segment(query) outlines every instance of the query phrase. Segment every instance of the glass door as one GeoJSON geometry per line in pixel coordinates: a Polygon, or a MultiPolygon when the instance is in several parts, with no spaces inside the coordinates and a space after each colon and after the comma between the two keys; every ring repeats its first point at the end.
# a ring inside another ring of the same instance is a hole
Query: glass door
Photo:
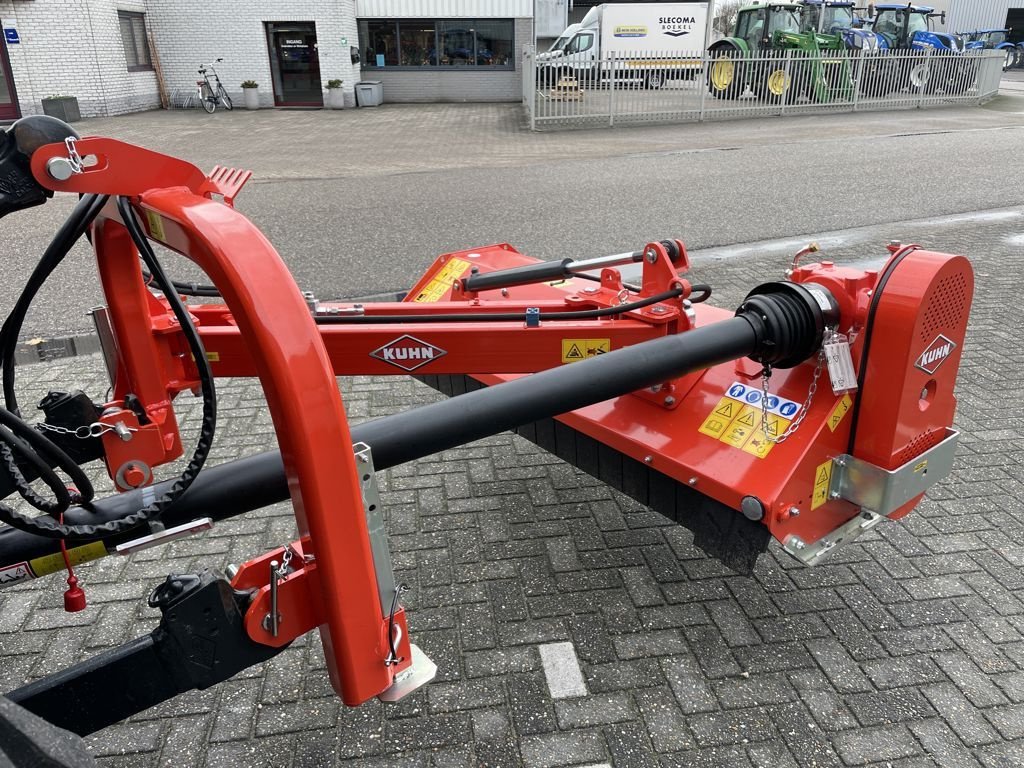
{"type": "Polygon", "coordinates": [[[279,106],[323,106],[323,94],[319,66],[315,22],[267,22],[266,27],[275,104],[279,106]]]}
{"type": "Polygon", "coordinates": [[[8,56],[6,41],[0,32],[0,120],[11,120],[21,117],[8,56]]]}

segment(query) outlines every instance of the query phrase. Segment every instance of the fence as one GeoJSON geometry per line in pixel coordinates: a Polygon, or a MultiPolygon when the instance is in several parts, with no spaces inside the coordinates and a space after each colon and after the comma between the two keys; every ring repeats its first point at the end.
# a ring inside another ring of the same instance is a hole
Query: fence
{"type": "Polygon", "coordinates": [[[1004,61],[1001,52],[981,50],[950,54],[912,51],[778,51],[752,57],[706,55],[654,53],[614,54],[584,67],[557,60],[538,60],[532,46],[524,48],[523,97],[532,128],[615,125],[655,122],[689,122],[772,115],[902,109],[955,104],[982,104],[997,95],[1004,61]]]}

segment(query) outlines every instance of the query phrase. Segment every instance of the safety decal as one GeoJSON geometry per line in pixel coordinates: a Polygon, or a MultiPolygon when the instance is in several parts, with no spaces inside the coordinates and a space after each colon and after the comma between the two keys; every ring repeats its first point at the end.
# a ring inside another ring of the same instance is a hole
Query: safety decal
{"type": "Polygon", "coordinates": [[[774,446],[771,439],[780,436],[790,424],[790,420],[770,411],[766,419],[759,407],[745,404],[738,400],[727,396],[720,399],[699,428],[699,432],[760,458],[765,458],[774,446]]]}
{"type": "Polygon", "coordinates": [[[451,288],[453,283],[460,278],[471,266],[470,262],[460,259],[453,258],[439,270],[423,289],[414,299],[415,302],[430,303],[439,301],[451,288]]]}
{"type": "Polygon", "coordinates": [[[561,363],[572,363],[610,352],[610,339],[604,338],[602,339],[561,339],[561,363]]]}
{"type": "Polygon", "coordinates": [[[929,374],[934,374],[957,347],[957,344],[940,333],[936,338],[921,354],[915,362],[915,367],[929,374]]]}
{"type": "Polygon", "coordinates": [[[152,210],[146,210],[145,213],[151,236],[155,239],[162,242],[166,242],[166,237],[161,216],[152,210]]]}
{"type": "Polygon", "coordinates": [[[811,505],[811,509],[813,510],[824,504],[829,499],[829,490],[833,468],[832,460],[830,459],[815,467],[813,491],[811,505]]]}
{"type": "Polygon", "coordinates": [[[407,371],[412,371],[419,368],[428,363],[445,355],[446,351],[429,343],[408,335],[404,335],[389,342],[370,353],[370,356],[389,364],[407,371]]]}
{"type": "MultiPolygon", "coordinates": [[[[68,549],[67,554],[70,562],[73,566],[86,562],[99,559],[107,555],[107,551],[102,541],[97,541],[85,545],[68,549]]],[[[29,564],[36,578],[63,570],[66,566],[62,554],[54,554],[32,559],[29,564]]]]}
{"type": "Polygon", "coordinates": [[[15,583],[33,578],[33,575],[27,562],[23,562],[12,565],[0,567],[0,586],[6,586],[15,583]]]}
{"type": "MultiPolygon", "coordinates": [[[[726,390],[726,396],[739,402],[760,408],[764,394],[762,389],[735,382],[726,390]]],[[[768,413],[774,413],[786,419],[793,419],[801,408],[799,403],[774,395],[768,395],[767,407],[768,413]]]]}
{"type": "Polygon", "coordinates": [[[852,408],[852,399],[848,394],[844,394],[831,413],[827,421],[830,431],[834,432],[842,421],[846,414],[852,408]]]}

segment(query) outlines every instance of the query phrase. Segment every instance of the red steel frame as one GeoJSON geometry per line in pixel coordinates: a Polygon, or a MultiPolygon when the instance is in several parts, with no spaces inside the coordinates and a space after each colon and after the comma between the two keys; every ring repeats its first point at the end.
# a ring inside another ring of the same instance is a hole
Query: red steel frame
{"type": "MultiPolygon", "coordinates": [[[[524,329],[524,323],[453,322],[442,315],[573,311],[614,306],[625,296],[618,271],[605,268],[599,284],[578,280],[466,295],[458,279],[477,259],[489,269],[520,266],[530,261],[506,244],[441,256],[401,303],[369,304],[357,310],[365,315],[434,316],[437,321],[368,325],[316,325],[305,297],[267,238],[229,205],[247,177],[223,172],[208,178],[188,163],[115,141],[80,139],[78,153],[97,157],[94,165],[63,183],[46,175],[46,162],[66,151],[56,144],[37,150],[32,159],[36,179],[53,190],[129,195],[151,239],[195,261],[217,286],[226,303],[191,306],[215,376],[259,376],[272,415],[287,474],[300,538],[289,545],[299,566],[279,584],[279,612],[286,617],[276,638],[262,624],[269,611],[268,564],[285,553],[281,547],[243,565],[232,583],[238,588],[260,590],[245,618],[251,639],[278,647],[319,626],[334,687],[347,704],[357,704],[388,689],[412,658],[403,610],[396,611],[401,663],[388,666],[388,608],[381,605],[357,471],[349,431],[335,375],[414,373],[370,354],[404,336],[423,337],[444,354],[431,359],[425,374],[476,374],[487,383],[563,364],[559,342],[571,339],[603,340],[602,349],[620,348],[732,315],[724,310],[685,302],[692,286],[678,274],[689,268],[684,247],[674,265],[661,243],[646,244],[640,298],[676,289],[674,298],[608,319],[552,320],[524,329]]],[[[813,542],[856,514],[857,507],[837,499],[798,519],[789,510],[806,505],[816,465],[846,451],[852,418],[827,432],[824,425],[839,397],[823,396],[811,406],[801,438],[775,447],[769,462],[738,451],[724,451],[697,429],[733,379],[758,386],[759,365],[740,360],[560,417],[565,423],[666,474],[736,508],[745,492],[772,501],[764,522],[778,540],[796,533],[813,542]]],[[[96,221],[93,243],[118,349],[114,402],[103,420],[124,422],[138,431],[129,451],[112,432],[103,437],[112,476],[126,462],[143,459],[153,465],[178,457],[181,447],[171,402],[178,392],[198,386],[198,374],[166,302],[154,298],[144,284],[136,251],[112,201],[96,221]],[[151,423],[143,424],[121,403],[128,392],[139,395],[151,423]]],[[[904,398],[891,407],[880,389],[878,405],[863,419],[862,434],[894,436],[870,456],[878,465],[894,469],[919,438],[949,425],[955,403],[953,392],[967,312],[944,326],[958,344],[953,361],[936,376],[913,370],[913,361],[933,335],[932,326],[922,326],[921,300],[945,296],[937,287],[963,273],[966,308],[973,285],[966,259],[922,252],[893,280],[893,297],[879,309],[886,328],[871,355],[868,383],[902,375],[904,398]]],[[[843,331],[863,326],[879,274],[839,268],[827,263],[797,269],[794,280],[822,282],[840,302],[843,331]]],[[[774,392],[808,391],[813,363],[776,374],[774,392]]],[[[864,334],[853,345],[854,361],[862,362],[864,334]]],[[[334,306],[338,312],[356,312],[352,306],[334,306]]]]}

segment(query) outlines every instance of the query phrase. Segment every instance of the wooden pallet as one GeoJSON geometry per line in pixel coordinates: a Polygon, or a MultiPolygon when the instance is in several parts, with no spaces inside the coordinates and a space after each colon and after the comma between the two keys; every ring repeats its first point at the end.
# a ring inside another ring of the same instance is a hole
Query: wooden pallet
{"type": "Polygon", "coordinates": [[[558,81],[550,90],[549,96],[552,100],[563,101],[581,101],[584,93],[580,90],[577,78],[568,76],[563,76],[558,81]]]}

